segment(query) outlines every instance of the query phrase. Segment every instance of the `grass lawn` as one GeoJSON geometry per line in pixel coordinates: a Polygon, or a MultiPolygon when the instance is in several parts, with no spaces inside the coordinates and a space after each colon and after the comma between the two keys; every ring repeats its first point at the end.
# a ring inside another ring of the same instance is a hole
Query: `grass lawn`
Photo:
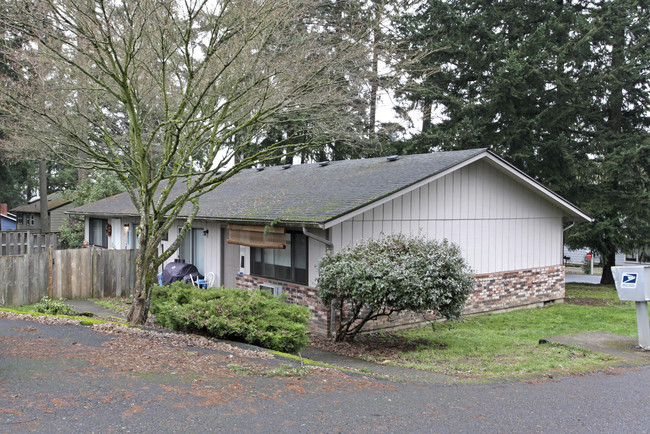
{"type": "Polygon", "coordinates": [[[402,352],[392,363],[466,378],[488,378],[545,374],[576,373],[601,369],[617,362],[617,358],[576,348],[537,343],[539,339],[559,335],[577,334],[594,331],[604,331],[636,338],[636,318],[634,302],[619,302],[614,286],[567,284],[567,300],[565,304],[552,305],[545,308],[471,317],[452,325],[437,325],[435,331],[426,328],[398,333],[416,346],[414,351],[402,352]]]}
{"type": "Polygon", "coordinates": [[[38,303],[36,304],[26,305],[9,308],[1,308],[2,311],[24,314],[28,314],[34,316],[48,316],[60,318],[66,318],[74,320],[79,320],[81,325],[85,325],[102,324],[108,322],[112,322],[105,319],[101,319],[84,316],[77,316],[75,312],[67,315],[65,314],[53,314],[53,312],[45,313],[41,313],[37,311],[36,307],[38,303]]]}

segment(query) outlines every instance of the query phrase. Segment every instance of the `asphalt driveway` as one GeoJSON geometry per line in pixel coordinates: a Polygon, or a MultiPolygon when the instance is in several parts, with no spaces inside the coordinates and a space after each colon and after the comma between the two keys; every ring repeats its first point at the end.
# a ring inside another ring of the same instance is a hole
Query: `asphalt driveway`
{"type": "Polygon", "coordinates": [[[287,361],[231,347],[207,349],[176,342],[159,341],[155,336],[126,336],[119,334],[102,334],[83,326],[44,325],[29,321],[0,319],[0,432],[232,432],[398,432],[648,432],[650,376],[650,366],[629,367],[585,376],[512,383],[468,385],[411,381],[400,382],[317,368],[302,377],[253,375],[248,371],[236,373],[234,367],[242,367],[260,373],[269,373],[287,361]]]}

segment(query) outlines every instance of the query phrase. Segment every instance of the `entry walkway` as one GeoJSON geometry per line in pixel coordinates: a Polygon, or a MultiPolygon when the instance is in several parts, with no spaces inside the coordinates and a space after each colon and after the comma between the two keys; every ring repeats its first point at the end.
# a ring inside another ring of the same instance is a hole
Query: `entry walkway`
{"type": "Polygon", "coordinates": [[[306,347],[301,353],[302,357],[312,360],[343,368],[353,369],[361,373],[370,373],[396,381],[403,381],[434,384],[450,384],[458,381],[455,378],[441,374],[396,366],[377,364],[327,351],[310,347],[306,347]]]}
{"type": "Polygon", "coordinates": [[[101,317],[114,317],[126,321],[125,316],[112,310],[107,309],[90,300],[73,299],[71,300],[65,300],[64,303],[75,308],[75,309],[81,313],[90,313],[94,316],[101,317]]]}

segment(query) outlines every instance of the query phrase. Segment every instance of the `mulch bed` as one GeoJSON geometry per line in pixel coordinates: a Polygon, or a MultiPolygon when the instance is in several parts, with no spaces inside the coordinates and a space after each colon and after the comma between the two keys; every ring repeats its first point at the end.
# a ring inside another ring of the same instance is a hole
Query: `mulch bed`
{"type": "MultiPolygon", "coordinates": [[[[355,341],[351,342],[335,342],[330,339],[318,336],[311,336],[309,344],[312,347],[351,357],[367,359],[378,361],[401,359],[406,359],[400,354],[416,350],[421,345],[426,345],[431,349],[431,343],[423,339],[413,340],[408,340],[401,336],[388,332],[381,333],[361,334],[356,337],[355,341]]],[[[442,349],[445,345],[441,344],[439,348],[442,349]]]]}

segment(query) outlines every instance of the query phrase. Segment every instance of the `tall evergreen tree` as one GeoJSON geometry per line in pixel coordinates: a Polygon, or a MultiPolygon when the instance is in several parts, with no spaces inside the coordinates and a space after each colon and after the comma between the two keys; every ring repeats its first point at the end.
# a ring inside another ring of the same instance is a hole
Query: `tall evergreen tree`
{"type": "Polygon", "coordinates": [[[573,246],[587,246],[599,252],[605,260],[603,283],[611,282],[611,267],[616,249],[649,245],[647,224],[650,220],[647,183],[648,109],[648,8],[643,3],[629,0],[592,1],[565,1],[561,0],[484,2],[473,0],[429,0],[421,3],[414,13],[400,21],[401,36],[411,48],[429,52],[419,67],[405,72],[408,79],[399,92],[407,100],[422,107],[424,115],[423,132],[405,144],[407,149],[422,151],[438,147],[445,149],[488,147],[507,158],[515,165],[591,213],[596,221],[571,230],[568,240],[573,246]],[[431,123],[431,107],[440,108],[442,119],[431,123]],[[439,69],[437,74],[424,75],[419,72],[439,69]]]}
{"type": "Polygon", "coordinates": [[[617,250],[647,249],[650,245],[650,30],[650,11],[648,3],[631,0],[613,0],[600,2],[585,2],[583,11],[588,28],[581,36],[589,42],[589,56],[582,65],[577,80],[580,84],[581,129],[579,138],[589,143],[588,179],[584,179],[575,193],[576,200],[596,219],[592,225],[581,225],[571,232],[567,242],[574,246],[587,246],[600,253],[605,263],[601,283],[613,283],[611,272],[617,250]]]}

